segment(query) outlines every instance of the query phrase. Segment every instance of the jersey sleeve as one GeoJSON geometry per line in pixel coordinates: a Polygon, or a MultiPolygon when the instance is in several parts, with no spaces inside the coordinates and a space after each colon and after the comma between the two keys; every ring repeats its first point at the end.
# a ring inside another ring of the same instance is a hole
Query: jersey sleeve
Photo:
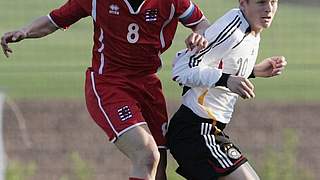
{"type": "Polygon", "coordinates": [[[219,80],[222,75],[222,70],[215,67],[211,67],[206,65],[194,66],[193,67],[191,63],[190,65],[190,60],[194,53],[194,51],[191,51],[183,50],[179,52],[178,52],[174,61],[172,73],[173,80],[182,85],[190,87],[214,87],[215,83],[219,80]]]}
{"type": "Polygon", "coordinates": [[[242,41],[245,36],[245,32],[249,25],[241,19],[244,19],[238,15],[237,11],[231,11],[218,20],[206,30],[205,35],[209,43],[208,47],[202,50],[198,53],[187,51],[183,51],[179,53],[175,60],[175,63],[173,67],[173,79],[179,83],[191,87],[214,87],[222,75],[223,69],[219,69],[218,66],[221,60],[235,47],[242,41]]]}
{"type": "Polygon", "coordinates": [[[175,0],[177,1],[176,14],[179,18],[179,20],[183,25],[187,27],[191,27],[199,23],[199,22],[205,18],[202,12],[196,4],[189,0],[175,0]]]}
{"type": "Polygon", "coordinates": [[[207,56],[206,60],[207,59],[221,59],[234,48],[243,40],[246,35],[246,32],[249,27],[249,25],[243,18],[239,11],[235,10],[232,10],[220,18],[205,31],[204,36],[208,40],[209,44],[207,48],[201,52],[199,56],[207,56]]]}
{"type": "Polygon", "coordinates": [[[68,27],[82,18],[85,17],[89,16],[88,12],[83,8],[77,0],[68,0],[68,2],[67,2],[59,8],[54,10],[50,12],[48,16],[52,23],[59,28],[67,29],[68,27]]]}

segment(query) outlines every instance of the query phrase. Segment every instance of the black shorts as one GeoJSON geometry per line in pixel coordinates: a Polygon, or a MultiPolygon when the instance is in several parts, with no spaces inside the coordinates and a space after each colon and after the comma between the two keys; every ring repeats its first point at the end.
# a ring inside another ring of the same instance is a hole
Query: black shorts
{"type": "MultiPolygon", "coordinates": [[[[182,105],[172,118],[169,124],[168,131],[166,135],[167,139],[168,147],[171,153],[179,165],[177,173],[189,180],[215,180],[219,177],[224,176],[232,172],[247,161],[247,160],[241,153],[238,147],[235,146],[223,132],[223,131],[215,135],[215,128],[212,124],[212,120],[199,117],[188,108],[186,106],[182,105]]],[[[215,125],[222,131],[226,124],[218,123],[215,125]]]]}

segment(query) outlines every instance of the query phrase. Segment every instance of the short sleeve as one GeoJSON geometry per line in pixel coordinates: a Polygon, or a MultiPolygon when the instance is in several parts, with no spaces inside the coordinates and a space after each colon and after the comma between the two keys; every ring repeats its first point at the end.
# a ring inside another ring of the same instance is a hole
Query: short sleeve
{"type": "Polygon", "coordinates": [[[204,19],[204,16],[202,12],[196,4],[189,0],[176,0],[176,6],[177,4],[176,10],[176,14],[179,18],[179,20],[184,26],[189,27],[193,26],[197,24],[202,20],[204,19]]]}
{"type": "Polygon", "coordinates": [[[50,12],[48,16],[49,18],[52,22],[55,25],[59,28],[61,28],[65,29],[82,18],[85,17],[89,16],[88,12],[86,12],[77,0],[68,0],[68,2],[67,2],[59,8],[54,10],[50,12]]]}

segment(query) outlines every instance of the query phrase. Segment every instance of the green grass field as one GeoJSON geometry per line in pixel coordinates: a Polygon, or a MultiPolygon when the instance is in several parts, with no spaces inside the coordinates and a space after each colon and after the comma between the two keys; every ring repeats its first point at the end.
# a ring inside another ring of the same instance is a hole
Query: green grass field
{"type": "MultiPolygon", "coordinates": [[[[11,45],[14,51],[10,59],[0,56],[0,88],[12,97],[19,98],[83,98],[84,71],[90,64],[92,36],[91,18],[86,18],[73,26],[66,32],[61,31],[39,40],[27,40],[22,43],[11,45]]],[[[285,101],[308,100],[319,101],[320,97],[318,93],[320,77],[320,64],[317,58],[320,54],[319,50],[320,42],[318,34],[320,27],[320,19],[316,17],[320,8],[296,6],[281,3],[274,25],[262,34],[262,38],[259,59],[274,55],[286,55],[289,64],[283,76],[271,79],[258,79],[254,80],[256,87],[257,100],[278,100],[285,101]]],[[[38,16],[45,15],[53,8],[58,7],[63,0],[51,1],[32,0],[23,2],[15,0],[0,2],[0,20],[1,24],[0,29],[1,34],[9,30],[15,29],[28,23],[38,16]]],[[[184,47],[184,39],[191,32],[180,26],[177,33],[172,47],[162,56],[164,65],[160,73],[164,86],[166,96],[170,99],[178,99],[180,92],[179,88],[171,79],[171,61],[176,51],[184,47]]],[[[236,7],[237,3],[221,0],[210,1],[206,0],[198,0],[197,2],[211,22],[232,7],[236,7]]]]}

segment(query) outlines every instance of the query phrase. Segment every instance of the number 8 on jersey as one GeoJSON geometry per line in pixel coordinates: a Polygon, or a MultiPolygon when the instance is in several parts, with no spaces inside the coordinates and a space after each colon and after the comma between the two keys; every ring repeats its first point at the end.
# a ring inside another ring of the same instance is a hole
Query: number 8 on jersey
{"type": "Polygon", "coordinates": [[[130,23],[132,24],[129,24],[128,28],[128,32],[127,37],[128,42],[132,44],[137,42],[139,39],[139,35],[138,30],[139,32],[139,28],[138,24],[134,23],[130,23]]]}

